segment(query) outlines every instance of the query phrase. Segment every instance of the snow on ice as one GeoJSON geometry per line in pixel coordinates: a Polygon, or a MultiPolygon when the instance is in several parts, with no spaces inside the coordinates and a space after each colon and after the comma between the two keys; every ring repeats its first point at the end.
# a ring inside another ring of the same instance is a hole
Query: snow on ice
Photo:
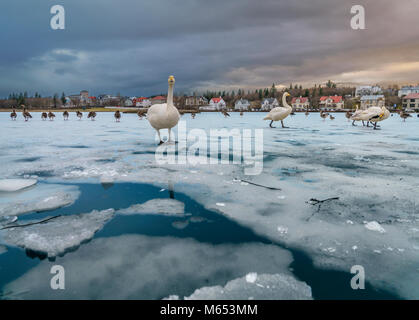
{"type": "Polygon", "coordinates": [[[37,179],[0,179],[0,192],[13,192],[21,190],[27,188],[36,184],[37,183],[37,179]]]}

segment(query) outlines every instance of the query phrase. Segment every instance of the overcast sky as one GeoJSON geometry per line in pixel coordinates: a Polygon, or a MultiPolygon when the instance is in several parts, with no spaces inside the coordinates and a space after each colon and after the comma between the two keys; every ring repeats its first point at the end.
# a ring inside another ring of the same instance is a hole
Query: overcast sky
{"type": "Polygon", "coordinates": [[[306,85],[332,80],[341,83],[372,84],[382,82],[419,83],[419,1],[415,0],[293,0],[71,0],[0,0],[0,96],[6,96],[11,92],[27,91],[31,94],[37,91],[44,95],[64,92],[70,95],[86,88],[94,95],[102,93],[120,93],[124,95],[149,95],[167,92],[167,76],[173,74],[176,78],[176,91],[186,93],[205,89],[266,87],[274,83],[287,85],[291,82],[306,85]],[[52,30],[50,26],[50,9],[55,4],[64,5],[66,21],[65,30],[52,30]],[[351,30],[351,7],[356,4],[364,5],[366,12],[366,30],[351,30]]]}

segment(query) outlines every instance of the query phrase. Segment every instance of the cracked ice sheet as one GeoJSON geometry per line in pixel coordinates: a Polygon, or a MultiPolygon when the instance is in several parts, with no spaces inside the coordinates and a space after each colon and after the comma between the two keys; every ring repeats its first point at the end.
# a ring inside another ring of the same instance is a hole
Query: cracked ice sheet
{"type": "MultiPolygon", "coordinates": [[[[306,250],[313,258],[316,265],[348,272],[353,265],[360,264],[365,267],[368,281],[377,286],[394,290],[403,297],[418,298],[419,293],[417,285],[419,256],[419,222],[417,212],[418,166],[419,162],[414,150],[419,149],[415,136],[401,143],[391,130],[397,123],[389,123],[390,131],[373,132],[363,128],[346,127],[348,136],[339,128],[316,134],[308,139],[306,130],[293,129],[289,131],[268,132],[264,150],[270,159],[264,163],[264,172],[260,176],[250,177],[243,176],[243,168],[239,166],[197,166],[179,165],[138,167],[130,176],[121,178],[125,181],[141,181],[165,185],[168,181],[177,182],[174,192],[184,192],[208,208],[219,212],[274,240],[306,250]],[[322,199],[339,196],[340,200],[322,204],[320,212],[316,213],[317,207],[304,203],[311,198],[322,199]],[[263,185],[280,187],[284,190],[280,192],[240,183],[235,178],[252,181],[263,185]],[[367,224],[376,221],[385,231],[384,233],[368,230],[367,224]],[[289,142],[290,133],[295,137],[289,142]],[[302,146],[295,142],[303,141],[302,146]]],[[[408,137],[414,132],[404,132],[408,137]]]]}
{"type": "Polygon", "coordinates": [[[80,192],[77,186],[52,184],[39,184],[30,189],[14,193],[0,194],[0,217],[9,216],[16,216],[31,212],[39,212],[57,209],[58,208],[72,204],[79,196],[80,192]]]}
{"type": "Polygon", "coordinates": [[[37,121],[30,122],[31,127],[35,127],[39,144],[27,138],[26,123],[12,123],[3,113],[5,134],[14,138],[2,142],[4,152],[0,154],[3,165],[0,169],[0,176],[30,175],[32,170],[52,170],[50,180],[63,178],[77,180],[95,178],[111,181],[147,182],[166,188],[169,182],[175,183],[175,192],[184,192],[205,206],[231,218],[274,240],[302,248],[311,254],[316,264],[324,267],[349,271],[353,264],[365,265],[368,280],[377,285],[384,283],[395,288],[402,296],[418,298],[419,294],[415,285],[418,274],[418,236],[417,199],[419,163],[419,132],[411,129],[419,124],[419,118],[412,118],[403,124],[397,115],[383,122],[381,131],[373,131],[369,128],[351,126],[342,113],[337,115],[334,121],[322,121],[316,112],[307,118],[301,114],[285,119],[290,129],[269,129],[263,120],[264,113],[249,113],[242,117],[235,113],[227,120],[217,113],[200,114],[193,121],[186,115],[180,119],[187,121],[188,129],[197,128],[264,128],[264,172],[260,176],[244,177],[242,166],[199,166],[183,165],[161,166],[153,162],[156,145],[155,134],[146,120],[140,121],[133,115],[124,115],[121,124],[115,124],[111,114],[100,114],[96,122],[68,122],[78,130],[68,130],[58,121],[48,124],[37,121]],[[339,195],[340,201],[323,204],[320,212],[316,214],[316,208],[304,203],[313,197],[323,199],[339,195]],[[235,177],[265,185],[282,187],[282,192],[272,191],[234,181],[235,177]],[[365,225],[375,220],[387,231],[383,234],[368,230],[365,225]],[[51,143],[48,133],[52,125],[57,133],[57,142],[51,143]],[[22,150],[15,149],[16,139],[24,142],[22,150]],[[73,145],[84,145],[88,148],[70,148],[68,141],[73,145]],[[41,159],[23,158],[35,154],[41,159]]]}
{"type": "MultiPolygon", "coordinates": [[[[16,246],[31,250],[35,252],[44,253],[50,258],[63,254],[70,249],[76,248],[86,241],[91,239],[97,231],[101,229],[108,220],[112,218],[114,211],[113,209],[99,211],[93,211],[89,213],[83,214],[65,216],[61,216],[42,224],[37,224],[25,227],[19,227],[11,228],[0,231],[0,235],[7,244],[16,246]]],[[[29,221],[24,224],[35,222],[37,221],[29,221]]]]}
{"type": "Polygon", "coordinates": [[[229,281],[225,286],[204,287],[196,290],[192,295],[184,298],[186,300],[312,300],[311,288],[305,283],[297,280],[293,277],[281,274],[263,274],[259,275],[252,273],[243,277],[229,281]]]}
{"type": "Polygon", "coordinates": [[[118,210],[117,213],[126,215],[135,214],[154,214],[172,216],[176,216],[178,217],[185,216],[184,203],[177,200],[171,199],[162,198],[160,199],[153,199],[141,204],[132,205],[129,208],[118,210]]]}
{"type": "MultiPolygon", "coordinates": [[[[292,260],[290,253],[276,246],[260,244],[222,245],[212,245],[199,242],[192,239],[182,239],[170,237],[154,237],[135,235],[124,235],[124,236],[105,238],[96,238],[75,251],[57,259],[54,263],[62,265],[66,272],[66,290],[51,290],[49,284],[51,263],[45,260],[25,274],[5,286],[4,293],[7,297],[29,299],[161,299],[170,295],[187,296],[191,294],[198,288],[206,286],[224,285],[230,280],[242,277],[251,272],[262,274],[274,274],[279,272],[285,275],[291,276],[288,267],[292,260]]],[[[295,294],[294,288],[290,288],[290,294],[295,294]]]]}

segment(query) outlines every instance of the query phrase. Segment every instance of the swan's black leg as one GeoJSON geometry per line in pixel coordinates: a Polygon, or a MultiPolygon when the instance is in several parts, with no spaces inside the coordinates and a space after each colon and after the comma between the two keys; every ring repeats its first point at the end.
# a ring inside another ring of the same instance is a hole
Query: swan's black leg
{"type": "Polygon", "coordinates": [[[365,124],[363,120],[362,121],[363,126],[365,126],[365,124]]]}
{"type": "Polygon", "coordinates": [[[356,120],[353,120],[352,125],[355,126],[356,126],[355,121],[356,120]]]}
{"type": "Polygon", "coordinates": [[[281,120],[282,128],[287,128],[289,127],[284,126],[283,120],[281,120]]]}
{"type": "Polygon", "coordinates": [[[271,128],[276,128],[272,126],[273,121],[272,119],[269,125],[271,128]]]}

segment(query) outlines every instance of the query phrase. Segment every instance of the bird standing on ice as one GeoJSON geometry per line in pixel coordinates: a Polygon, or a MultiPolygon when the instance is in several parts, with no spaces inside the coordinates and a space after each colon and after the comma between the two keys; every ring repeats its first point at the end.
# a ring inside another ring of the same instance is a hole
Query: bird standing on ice
{"type": "Polygon", "coordinates": [[[383,106],[383,107],[371,107],[366,111],[369,113],[369,117],[368,121],[372,123],[374,123],[374,129],[376,130],[378,126],[377,127],[377,122],[380,122],[390,117],[390,113],[387,108],[383,106]]]}
{"type": "Polygon", "coordinates": [[[169,87],[168,90],[167,103],[163,104],[156,104],[151,106],[148,110],[147,114],[147,118],[151,126],[157,131],[159,138],[159,144],[162,144],[163,142],[160,135],[160,129],[168,129],[169,137],[168,142],[172,141],[171,140],[171,129],[177,125],[180,118],[179,112],[173,103],[173,90],[175,82],[174,76],[169,76],[168,83],[169,87]]]}
{"type": "Polygon", "coordinates": [[[282,127],[283,128],[288,128],[284,126],[283,120],[290,115],[292,111],[292,107],[288,105],[286,100],[287,96],[290,96],[290,94],[286,92],[283,94],[282,101],[283,107],[277,107],[272,109],[269,113],[264,119],[265,120],[271,120],[270,124],[268,125],[272,128],[274,128],[271,124],[275,121],[281,121],[282,127]]]}
{"type": "Polygon", "coordinates": [[[17,114],[15,110],[16,109],[13,109],[10,115],[10,116],[12,120],[16,120],[17,116],[17,114]]]}

